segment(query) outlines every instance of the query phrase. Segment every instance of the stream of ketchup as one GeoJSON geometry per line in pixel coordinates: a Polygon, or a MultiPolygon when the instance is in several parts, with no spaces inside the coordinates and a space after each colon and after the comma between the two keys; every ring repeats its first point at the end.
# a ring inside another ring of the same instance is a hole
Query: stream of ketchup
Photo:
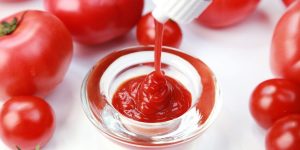
{"type": "Polygon", "coordinates": [[[147,75],[137,77],[130,79],[122,84],[114,94],[112,104],[119,112],[128,117],[138,121],[153,123],[156,122],[161,122],[171,120],[180,116],[186,112],[191,106],[191,95],[189,91],[180,83],[174,79],[168,76],[164,75],[164,73],[161,69],[161,59],[163,36],[163,31],[164,25],[155,20],[155,30],[156,34],[155,49],[154,55],[155,55],[154,65],[155,71],[154,71],[147,75]]]}

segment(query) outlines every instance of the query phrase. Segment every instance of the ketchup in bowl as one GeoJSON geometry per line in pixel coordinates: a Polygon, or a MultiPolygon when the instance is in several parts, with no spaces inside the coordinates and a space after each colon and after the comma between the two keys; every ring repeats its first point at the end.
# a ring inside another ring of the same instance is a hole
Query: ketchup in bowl
{"type": "Polygon", "coordinates": [[[120,86],[116,92],[113,97],[112,104],[119,112],[128,117],[135,120],[145,122],[161,122],[171,120],[180,116],[186,112],[191,106],[191,95],[189,91],[180,83],[171,77],[165,76],[161,68],[161,59],[163,35],[163,25],[155,20],[156,29],[155,54],[155,61],[154,63],[155,71],[147,75],[134,78],[127,81],[120,86]]]}

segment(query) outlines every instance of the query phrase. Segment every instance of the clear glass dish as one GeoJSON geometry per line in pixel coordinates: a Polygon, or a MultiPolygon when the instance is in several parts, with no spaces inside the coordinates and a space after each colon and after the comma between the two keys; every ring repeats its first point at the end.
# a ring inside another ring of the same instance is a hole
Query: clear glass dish
{"type": "Polygon", "coordinates": [[[168,121],[156,123],[149,123],[141,122],[128,118],[117,111],[112,104],[112,98],[119,85],[129,79],[142,75],[146,75],[154,70],[154,55],[153,46],[144,46],[140,47],[134,47],[128,48],[114,52],[100,60],[89,72],[83,82],[81,94],[82,103],[84,111],[91,122],[98,128],[100,132],[117,141],[129,145],[139,147],[154,147],[171,146],[188,141],[198,136],[206,130],[214,121],[220,109],[220,92],[214,75],[207,65],[198,59],[184,53],[177,49],[168,47],[163,47],[162,60],[162,69],[166,75],[174,78],[186,87],[190,92],[192,96],[192,106],[186,113],[179,117],[168,121]]]}

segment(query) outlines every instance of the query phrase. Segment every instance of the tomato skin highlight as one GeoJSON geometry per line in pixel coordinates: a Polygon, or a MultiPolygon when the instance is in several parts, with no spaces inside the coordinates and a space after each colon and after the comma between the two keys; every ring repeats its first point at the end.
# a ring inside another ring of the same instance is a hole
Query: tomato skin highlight
{"type": "Polygon", "coordinates": [[[0,112],[0,134],[1,138],[6,145],[15,150],[17,145],[19,147],[23,150],[33,150],[37,145],[41,147],[48,143],[54,132],[55,128],[55,116],[53,111],[49,104],[44,100],[40,98],[31,96],[21,96],[17,97],[14,97],[8,100],[4,103],[0,112]]]}
{"type": "Polygon", "coordinates": [[[15,18],[19,21],[16,30],[8,35],[0,36],[0,99],[7,99],[8,97],[24,95],[31,95],[46,96],[62,81],[67,71],[71,61],[73,52],[73,47],[72,38],[69,32],[60,20],[56,17],[49,13],[40,11],[31,10],[29,11],[22,11],[3,20],[8,22],[15,18]]]}
{"type": "Polygon", "coordinates": [[[89,45],[95,45],[104,43],[121,36],[127,33],[136,25],[140,18],[142,14],[144,2],[143,0],[72,0],[71,4],[69,0],[44,0],[44,3],[47,10],[54,14],[61,19],[73,35],[74,40],[82,44],[89,45]]]}
{"type": "Polygon", "coordinates": [[[197,18],[197,22],[198,22],[203,25],[212,28],[221,28],[230,26],[238,23],[244,20],[255,11],[260,1],[261,0],[213,0],[209,7],[197,18]]]}
{"type": "MultiPolygon", "coordinates": [[[[137,26],[137,38],[138,42],[142,45],[154,45],[155,43],[155,20],[151,13],[148,13],[142,17],[139,22],[137,26]]],[[[164,25],[163,41],[163,45],[167,46],[176,47],[176,48],[180,47],[182,40],[182,32],[180,27],[176,22],[169,20],[164,25]]]]}
{"type": "Polygon", "coordinates": [[[287,115],[296,113],[300,113],[300,89],[299,85],[295,84],[295,83],[285,79],[271,79],[263,82],[256,87],[251,96],[250,103],[250,111],[256,122],[262,127],[266,129],[270,128],[277,120],[287,115]]]}
{"type": "Polygon", "coordinates": [[[272,41],[271,54],[271,69],[274,74],[284,78],[286,78],[294,81],[300,83],[300,1],[298,0],[292,5],[288,8],[286,12],[281,18],[275,29],[272,41]]]}
{"type": "Polygon", "coordinates": [[[266,139],[266,150],[298,150],[300,147],[300,115],[298,114],[296,115],[290,115],[283,118],[277,121],[270,129],[267,134],[266,139]]]}

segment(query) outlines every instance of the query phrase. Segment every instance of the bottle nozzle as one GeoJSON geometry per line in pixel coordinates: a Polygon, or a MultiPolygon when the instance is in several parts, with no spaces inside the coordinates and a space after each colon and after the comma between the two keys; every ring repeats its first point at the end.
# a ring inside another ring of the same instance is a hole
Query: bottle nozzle
{"type": "Polygon", "coordinates": [[[162,23],[166,22],[168,19],[172,19],[174,21],[178,23],[188,23],[192,21],[202,13],[209,5],[212,1],[213,0],[153,0],[156,5],[156,7],[152,13],[153,17],[158,21],[162,23]]]}

